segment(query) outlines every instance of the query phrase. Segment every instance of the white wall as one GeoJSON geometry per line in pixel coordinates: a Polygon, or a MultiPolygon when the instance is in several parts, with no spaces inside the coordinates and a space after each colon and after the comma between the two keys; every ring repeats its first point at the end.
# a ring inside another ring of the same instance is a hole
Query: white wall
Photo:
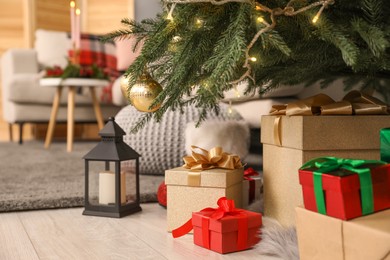
{"type": "Polygon", "coordinates": [[[144,19],[149,18],[154,18],[157,14],[162,12],[162,6],[160,0],[135,0],[135,4],[134,2],[135,8],[135,20],[138,22],[144,19]]]}

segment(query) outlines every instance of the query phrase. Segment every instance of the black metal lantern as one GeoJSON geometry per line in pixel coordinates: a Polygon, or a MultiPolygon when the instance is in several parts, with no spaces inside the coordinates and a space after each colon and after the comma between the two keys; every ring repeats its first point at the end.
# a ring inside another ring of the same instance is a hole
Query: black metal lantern
{"type": "Polygon", "coordinates": [[[102,141],[83,157],[85,160],[85,209],[82,215],[87,215],[111,217],[119,218],[136,212],[141,211],[140,203],[139,184],[139,159],[140,155],[124,142],[122,136],[126,134],[120,126],[115,122],[114,118],[110,117],[108,122],[98,134],[102,137],[102,141]]]}

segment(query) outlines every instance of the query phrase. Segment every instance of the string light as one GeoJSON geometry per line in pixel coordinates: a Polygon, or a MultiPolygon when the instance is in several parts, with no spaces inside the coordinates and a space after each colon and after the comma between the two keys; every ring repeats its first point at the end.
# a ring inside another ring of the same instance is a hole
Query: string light
{"type": "MultiPolygon", "coordinates": [[[[293,5],[295,1],[293,0],[289,0],[285,7],[270,8],[262,4],[258,3],[255,4],[255,11],[261,11],[270,15],[270,19],[273,23],[269,23],[263,18],[258,17],[257,21],[262,23],[266,25],[266,26],[259,29],[250,42],[247,46],[245,53],[245,61],[243,67],[246,71],[236,80],[230,82],[228,83],[234,85],[248,78],[252,80],[254,84],[256,84],[252,69],[250,62],[254,62],[258,60],[254,57],[252,57],[248,54],[261,35],[270,31],[276,27],[277,23],[277,16],[284,16],[291,17],[314,8],[321,6],[321,7],[317,14],[313,17],[312,22],[316,23],[324,9],[326,7],[335,3],[335,0],[317,0],[317,1],[295,9],[293,5]]],[[[201,3],[209,3],[215,5],[221,5],[232,2],[239,3],[253,4],[254,0],[163,0],[164,3],[169,4],[169,3],[173,4],[180,3],[178,4],[201,3]]],[[[200,19],[195,20],[196,27],[201,28],[203,25],[204,21],[200,19]]],[[[175,7],[171,7],[171,11],[175,7]]],[[[269,34],[268,37],[272,37],[269,34]]]]}
{"type": "Polygon", "coordinates": [[[231,115],[233,114],[232,103],[231,99],[229,102],[228,114],[231,115]]]}
{"type": "Polygon", "coordinates": [[[260,15],[257,19],[257,22],[262,23],[264,22],[264,18],[261,16],[260,15]]]}
{"type": "Polygon", "coordinates": [[[315,16],[313,17],[312,22],[314,24],[317,22],[321,14],[325,7],[325,5],[322,5],[322,6],[315,16]]]}
{"type": "Polygon", "coordinates": [[[237,85],[235,85],[234,88],[235,94],[237,98],[240,98],[240,94],[237,88],[237,85]]]}
{"type": "Polygon", "coordinates": [[[170,21],[173,21],[173,15],[172,15],[174,10],[176,6],[176,3],[173,3],[171,6],[171,7],[166,19],[170,21]]]}
{"type": "Polygon", "coordinates": [[[204,22],[202,19],[196,18],[195,23],[198,28],[202,27],[204,22]]]}
{"type": "Polygon", "coordinates": [[[179,36],[175,36],[172,38],[172,42],[175,43],[179,42],[181,39],[181,37],[179,36]]]}

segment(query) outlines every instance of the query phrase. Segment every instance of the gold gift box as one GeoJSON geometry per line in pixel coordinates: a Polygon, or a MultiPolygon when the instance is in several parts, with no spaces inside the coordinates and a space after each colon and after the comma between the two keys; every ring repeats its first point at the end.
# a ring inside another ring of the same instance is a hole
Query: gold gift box
{"type": "Polygon", "coordinates": [[[381,128],[390,127],[390,116],[384,115],[372,115],[362,116],[263,116],[261,123],[261,141],[263,145],[263,174],[264,196],[264,215],[278,220],[281,224],[286,226],[295,225],[295,218],[294,207],[303,204],[302,193],[298,178],[298,169],[306,162],[316,157],[329,156],[358,159],[372,159],[379,160],[380,154],[379,150],[380,146],[379,133],[381,128]]]}
{"type": "Polygon", "coordinates": [[[300,259],[303,260],[314,260],[318,259],[325,260],[353,260],[384,259],[390,259],[390,210],[381,211],[376,213],[346,221],[334,218],[304,209],[303,207],[296,207],[297,231],[300,259]]]}
{"type": "Polygon", "coordinates": [[[192,172],[182,167],[179,167],[165,171],[165,182],[167,186],[167,228],[169,232],[179,227],[189,220],[192,216],[192,212],[197,212],[208,207],[217,207],[217,202],[219,198],[224,197],[234,200],[237,208],[241,208],[242,193],[243,168],[231,170],[217,168],[198,172],[192,172]],[[194,177],[198,179],[200,183],[193,182],[194,177]]]}

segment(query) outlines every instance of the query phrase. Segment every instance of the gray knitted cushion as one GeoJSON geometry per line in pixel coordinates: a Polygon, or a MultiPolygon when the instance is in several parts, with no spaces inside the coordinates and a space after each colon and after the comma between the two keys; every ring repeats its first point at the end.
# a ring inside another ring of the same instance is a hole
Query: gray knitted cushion
{"type": "MultiPolygon", "coordinates": [[[[142,114],[130,105],[125,107],[116,115],[115,120],[127,134],[123,137],[125,142],[141,155],[140,162],[140,174],[153,174],[164,175],[165,170],[181,166],[183,165],[182,157],[186,156],[185,141],[185,130],[187,123],[192,122],[197,120],[199,114],[197,109],[193,107],[188,107],[184,109],[184,114],[181,114],[180,111],[167,111],[160,122],[151,121],[145,125],[145,127],[134,134],[129,133],[134,124],[142,114]]],[[[228,113],[228,105],[221,104],[221,112],[218,116],[214,113],[209,112],[209,120],[242,120],[241,116],[236,113],[232,115],[228,113]]]]}

